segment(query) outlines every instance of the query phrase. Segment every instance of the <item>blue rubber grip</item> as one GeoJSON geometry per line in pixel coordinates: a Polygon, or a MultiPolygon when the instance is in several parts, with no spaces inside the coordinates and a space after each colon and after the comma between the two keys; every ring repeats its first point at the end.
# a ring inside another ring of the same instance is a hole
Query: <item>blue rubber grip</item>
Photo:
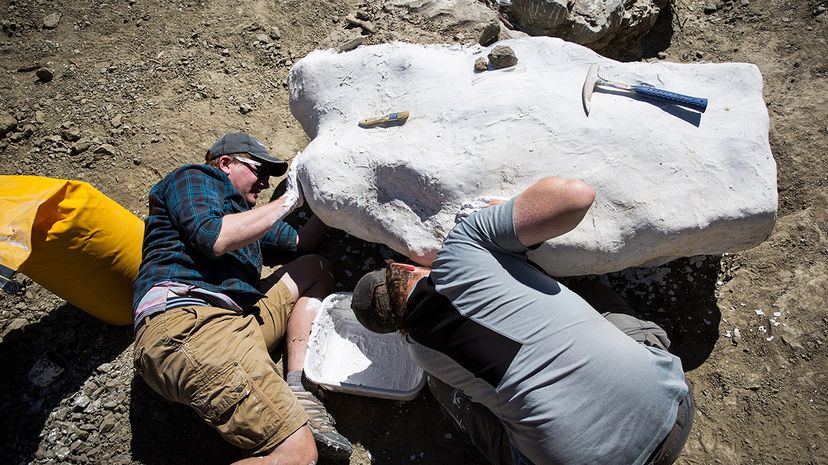
{"type": "Polygon", "coordinates": [[[664,90],[646,85],[633,86],[632,90],[635,94],[644,96],[681,105],[703,112],[706,110],[709,101],[705,98],[693,97],[664,90]]]}

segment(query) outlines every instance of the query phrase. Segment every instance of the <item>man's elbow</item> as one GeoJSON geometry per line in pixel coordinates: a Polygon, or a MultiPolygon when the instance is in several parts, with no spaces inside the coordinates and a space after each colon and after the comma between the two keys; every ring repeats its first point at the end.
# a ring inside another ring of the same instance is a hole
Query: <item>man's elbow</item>
{"type": "Polygon", "coordinates": [[[219,240],[217,240],[213,245],[212,250],[214,257],[218,257],[229,251],[226,244],[219,240]]]}
{"type": "Polygon", "coordinates": [[[553,176],[542,179],[538,184],[545,198],[555,198],[570,211],[582,211],[585,213],[591,206],[595,198],[595,191],[591,186],[582,180],[562,178],[553,176]]]}
{"type": "Polygon", "coordinates": [[[573,207],[586,213],[591,206],[595,199],[595,191],[590,185],[583,181],[579,180],[567,180],[567,191],[572,203],[573,207]]]}

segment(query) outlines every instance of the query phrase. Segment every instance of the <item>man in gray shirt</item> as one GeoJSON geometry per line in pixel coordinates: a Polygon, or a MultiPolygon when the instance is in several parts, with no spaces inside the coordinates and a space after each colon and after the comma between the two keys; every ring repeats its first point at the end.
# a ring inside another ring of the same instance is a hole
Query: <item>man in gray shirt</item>
{"type": "Polygon", "coordinates": [[[551,177],[540,180],[509,202],[480,210],[459,223],[448,236],[431,268],[395,263],[364,276],[356,286],[352,306],[360,322],[374,332],[400,331],[407,335],[414,361],[429,374],[430,388],[453,422],[493,464],[670,464],[676,459],[689,433],[695,408],[679,359],[666,351],[670,341],[657,325],[627,315],[629,309],[620,298],[596,284],[585,290],[586,300],[527,262],[526,251],[542,242],[570,231],[581,221],[594,200],[594,191],[584,182],[551,177]]]}

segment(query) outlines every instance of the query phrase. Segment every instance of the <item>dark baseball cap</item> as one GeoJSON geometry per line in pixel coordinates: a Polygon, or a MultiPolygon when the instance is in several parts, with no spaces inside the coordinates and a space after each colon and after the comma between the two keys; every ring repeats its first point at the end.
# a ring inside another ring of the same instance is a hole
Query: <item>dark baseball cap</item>
{"type": "Polygon", "coordinates": [[[399,330],[399,319],[392,310],[386,286],[386,269],[379,269],[364,275],[357,284],[353,293],[351,307],[358,321],[369,330],[376,333],[389,333],[399,330]]]}
{"type": "Polygon", "coordinates": [[[271,176],[281,176],[288,170],[288,163],[272,156],[261,142],[251,135],[241,132],[233,132],[231,133],[226,133],[219,137],[208,150],[205,159],[209,162],[223,155],[242,154],[247,154],[255,160],[260,162],[267,168],[268,172],[271,176]]]}

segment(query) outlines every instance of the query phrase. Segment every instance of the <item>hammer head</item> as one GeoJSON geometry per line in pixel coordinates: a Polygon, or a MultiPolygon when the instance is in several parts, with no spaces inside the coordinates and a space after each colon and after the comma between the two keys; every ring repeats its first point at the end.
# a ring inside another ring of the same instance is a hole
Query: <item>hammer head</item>
{"type": "Polygon", "coordinates": [[[586,116],[589,116],[591,97],[597,81],[598,79],[598,74],[599,64],[594,62],[590,67],[583,85],[582,92],[582,102],[586,116]]]}

